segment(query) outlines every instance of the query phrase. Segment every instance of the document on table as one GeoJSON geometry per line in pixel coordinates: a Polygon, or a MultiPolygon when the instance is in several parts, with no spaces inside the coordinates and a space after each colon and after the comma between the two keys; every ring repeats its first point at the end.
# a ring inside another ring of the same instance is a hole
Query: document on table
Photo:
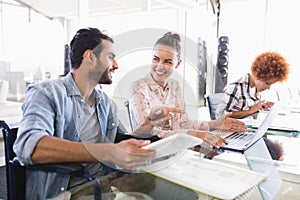
{"type": "MultiPolygon", "coordinates": [[[[298,120],[300,116],[300,114],[298,113],[279,113],[275,118],[269,128],[270,129],[288,131],[300,131],[300,124],[298,120]]],[[[255,128],[259,127],[260,123],[261,123],[263,118],[264,118],[265,113],[259,113],[258,119],[252,121],[252,127],[255,128]]]]}
{"type": "Polygon", "coordinates": [[[222,199],[233,199],[243,195],[267,178],[264,174],[255,172],[250,170],[219,162],[218,161],[210,160],[199,157],[199,153],[189,150],[187,150],[183,155],[167,165],[159,167],[159,170],[153,170],[145,168],[145,170],[159,177],[202,193],[222,199]]]}

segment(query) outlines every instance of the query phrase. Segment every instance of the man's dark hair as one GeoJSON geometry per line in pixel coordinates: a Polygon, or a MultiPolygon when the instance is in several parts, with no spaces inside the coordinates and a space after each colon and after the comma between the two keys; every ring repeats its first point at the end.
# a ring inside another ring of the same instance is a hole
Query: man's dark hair
{"type": "Polygon", "coordinates": [[[71,67],[74,69],[78,68],[81,64],[83,57],[84,52],[89,49],[89,50],[93,50],[93,52],[97,57],[101,52],[103,48],[102,41],[103,40],[108,40],[113,43],[113,39],[109,37],[109,36],[102,33],[99,29],[95,28],[88,28],[84,29],[81,29],[77,31],[70,44],[70,53],[71,67]]]}

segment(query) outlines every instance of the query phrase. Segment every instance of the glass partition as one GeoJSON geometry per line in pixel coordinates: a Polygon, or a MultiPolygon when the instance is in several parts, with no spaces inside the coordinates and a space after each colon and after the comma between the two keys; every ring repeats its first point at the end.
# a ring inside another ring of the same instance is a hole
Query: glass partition
{"type": "Polygon", "coordinates": [[[63,55],[63,45],[65,42],[64,30],[62,24],[56,19],[50,19],[22,4],[16,1],[1,1],[1,22],[0,42],[1,46],[0,65],[1,69],[0,78],[9,81],[8,101],[22,101],[26,91],[27,84],[37,82],[51,77],[57,77],[62,73],[63,55]]]}

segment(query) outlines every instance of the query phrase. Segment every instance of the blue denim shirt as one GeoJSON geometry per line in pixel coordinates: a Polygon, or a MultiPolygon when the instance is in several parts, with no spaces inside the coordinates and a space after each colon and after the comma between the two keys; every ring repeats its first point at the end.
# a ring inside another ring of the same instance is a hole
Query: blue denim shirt
{"type": "MultiPolygon", "coordinates": [[[[80,141],[78,132],[81,130],[82,112],[81,106],[84,102],[82,97],[72,77],[71,72],[67,76],[61,79],[47,81],[28,86],[26,98],[22,106],[23,115],[18,132],[18,136],[14,145],[14,150],[19,161],[25,165],[33,164],[31,157],[37,143],[43,136],[48,135],[73,141],[80,141]]],[[[66,190],[70,178],[69,176],[50,172],[38,171],[28,171],[26,173],[26,198],[31,200],[38,199],[38,200],[55,197],[66,190]]],[[[97,89],[96,94],[97,115],[99,120],[102,134],[106,136],[102,142],[107,143],[113,143],[117,132],[122,133],[127,132],[117,117],[117,107],[113,101],[102,91],[97,89]]]]}

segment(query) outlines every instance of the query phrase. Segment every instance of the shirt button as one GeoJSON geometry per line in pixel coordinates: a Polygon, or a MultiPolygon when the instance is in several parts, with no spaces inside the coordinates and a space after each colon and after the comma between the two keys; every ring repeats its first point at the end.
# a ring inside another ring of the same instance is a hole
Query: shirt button
{"type": "Polygon", "coordinates": [[[65,191],[65,189],[66,188],[62,187],[61,186],[60,191],[65,191]]]}

